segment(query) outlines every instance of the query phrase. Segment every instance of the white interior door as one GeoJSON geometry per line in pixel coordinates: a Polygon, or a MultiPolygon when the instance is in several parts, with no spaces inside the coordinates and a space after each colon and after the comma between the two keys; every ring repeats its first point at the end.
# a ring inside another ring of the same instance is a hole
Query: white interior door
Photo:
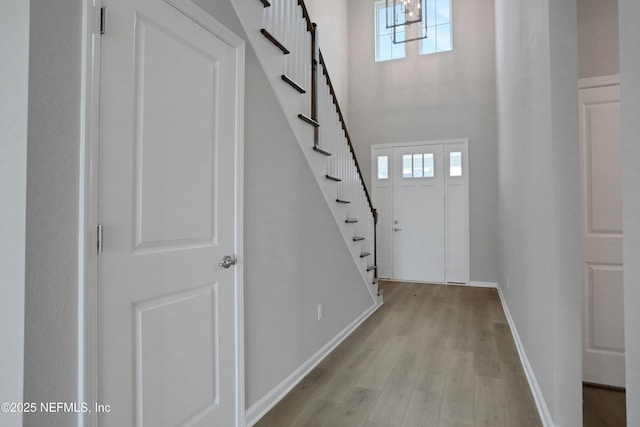
{"type": "Polygon", "coordinates": [[[210,17],[186,1],[170,0],[185,10],[181,11],[165,0],[105,0],[108,12],[107,31],[102,40],[101,102],[101,128],[99,162],[99,220],[103,227],[103,251],[99,259],[99,370],[98,391],[100,403],[110,405],[111,411],[100,416],[100,426],[239,426],[243,411],[240,392],[242,346],[241,325],[241,268],[218,266],[225,255],[241,254],[241,137],[242,91],[244,50],[241,41],[210,17]]]}
{"type": "Polygon", "coordinates": [[[445,174],[443,145],[424,145],[393,148],[393,248],[393,278],[400,280],[445,282],[445,191],[444,184],[445,174]]]}
{"type": "Polygon", "coordinates": [[[583,340],[583,380],[589,382],[623,387],[625,383],[625,359],[622,247],[622,216],[619,133],[620,119],[619,85],[581,89],[579,94],[580,112],[581,166],[583,193],[583,277],[584,281],[583,340]]]}

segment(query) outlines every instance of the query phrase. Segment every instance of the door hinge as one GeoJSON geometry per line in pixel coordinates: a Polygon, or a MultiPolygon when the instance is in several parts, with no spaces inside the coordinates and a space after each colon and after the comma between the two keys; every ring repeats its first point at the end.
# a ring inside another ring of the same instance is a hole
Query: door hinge
{"type": "Polygon", "coordinates": [[[107,10],[106,6],[102,6],[100,9],[100,33],[101,35],[105,34],[106,30],[106,18],[107,10]]]}
{"type": "Polygon", "coordinates": [[[100,223],[97,227],[97,253],[99,254],[103,252],[103,227],[100,223]]]}

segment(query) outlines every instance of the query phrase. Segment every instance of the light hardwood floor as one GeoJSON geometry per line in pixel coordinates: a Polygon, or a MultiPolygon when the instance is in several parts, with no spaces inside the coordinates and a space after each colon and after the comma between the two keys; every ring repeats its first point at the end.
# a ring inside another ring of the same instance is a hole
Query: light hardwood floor
{"type": "Polygon", "coordinates": [[[312,371],[277,405],[257,423],[257,427],[322,426],[349,427],[418,427],[423,426],[456,427],[478,426],[505,427],[542,426],[496,290],[470,287],[391,282],[381,282],[381,288],[385,290],[385,304],[312,371]]]}
{"type": "Polygon", "coordinates": [[[626,396],[624,391],[614,390],[588,385],[583,385],[583,427],[622,427],[626,426],[626,404],[625,400],[626,396]]]}

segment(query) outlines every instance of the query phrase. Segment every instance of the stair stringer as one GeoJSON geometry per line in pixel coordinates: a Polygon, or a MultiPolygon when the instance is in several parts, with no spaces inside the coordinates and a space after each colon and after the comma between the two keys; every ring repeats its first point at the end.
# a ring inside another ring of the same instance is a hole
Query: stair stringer
{"type": "MultiPolygon", "coordinates": [[[[374,270],[367,271],[368,263],[367,258],[361,258],[360,254],[365,249],[373,254],[373,242],[353,242],[354,225],[344,223],[350,208],[342,204],[336,203],[336,197],[340,183],[332,181],[326,179],[327,163],[327,157],[313,150],[314,128],[301,120],[297,115],[307,110],[307,106],[311,104],[310,89],[305,94],[301,94],[282,81],[283,61],[283,53],[266,39],[260,31],[263,23],[263,8],[259,0],[230,0],[253,48],[261,66],[299,145],[340,231],[369,294],[376,305],[382,304],[383,298],[379,294],[377,285],[374,281],[374,270]]],[[[369,227],[374,227],[373,218],[359,218],[360,221],[370,221],[369,227]]],[[[320,79],[319,84],[324,84],[324,79],[320,79]]]]}

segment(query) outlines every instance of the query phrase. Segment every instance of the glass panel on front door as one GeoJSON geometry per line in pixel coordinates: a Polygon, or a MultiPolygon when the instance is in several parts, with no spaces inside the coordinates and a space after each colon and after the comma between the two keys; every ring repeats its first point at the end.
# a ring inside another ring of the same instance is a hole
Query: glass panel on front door
{"type": "Polygon", "coordinates": [[[435,174],[434,159],[434,153],[417,153],[415,154],[404,154],[402,160],[403,178],[433,178],[435,174]]]}

